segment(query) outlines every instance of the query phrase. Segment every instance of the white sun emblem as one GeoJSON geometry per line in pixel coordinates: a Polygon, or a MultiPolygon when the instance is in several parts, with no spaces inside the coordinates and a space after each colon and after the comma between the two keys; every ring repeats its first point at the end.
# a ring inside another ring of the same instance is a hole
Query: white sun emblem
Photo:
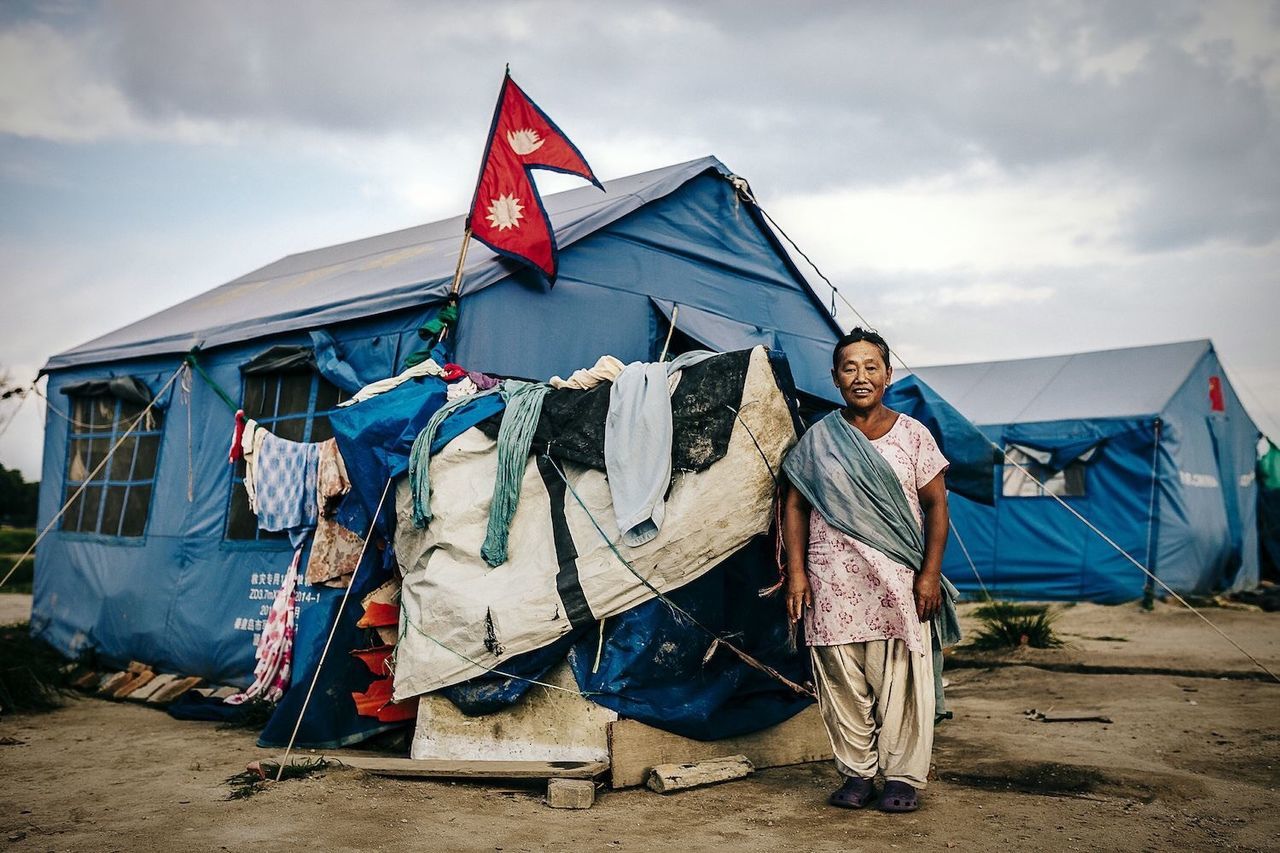
{"type": "Polygon", "coordinates": [[[545,140],[541,139],[536,131],[528,128],[507,132],[507,141],[517,155],[524,156],[533,152],[542,146],[545,140]]]}
{"type": "Polygon", "coordinates": [[[520,225],[519,220],[525,218],[522,212],[524,205],[517,198],[509,194],[504,194],[492,200],[486,217],[492,226],[500,230],[506,230],[520,225]]]}

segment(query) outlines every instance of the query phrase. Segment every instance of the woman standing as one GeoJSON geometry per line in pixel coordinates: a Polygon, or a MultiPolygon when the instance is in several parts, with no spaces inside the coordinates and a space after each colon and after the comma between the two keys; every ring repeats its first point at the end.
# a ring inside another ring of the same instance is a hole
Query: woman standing
{"type": "Polygon", "coordinates": [[[916,420],[885,407],[881,401],[892,374],[887,343],[874,331],[856,328],[836,342],[832,375],[846,405],[810,428],[782,465],[791,485],[784,502],[783,534],[787,553],[786,605],[792,622],[803,619],[822,714],[844,784],[829,797],[832,806],[862,808],[873,796],[872,780],[878,769],[886,780],[878,805],[886,812],[914,811],[918,806],[917,790],[926,787],[932,749],[935,706],[932,619],[944,605],[941,564],[949,523],[943,474],[948,464],[927,429],[916,420]]]}

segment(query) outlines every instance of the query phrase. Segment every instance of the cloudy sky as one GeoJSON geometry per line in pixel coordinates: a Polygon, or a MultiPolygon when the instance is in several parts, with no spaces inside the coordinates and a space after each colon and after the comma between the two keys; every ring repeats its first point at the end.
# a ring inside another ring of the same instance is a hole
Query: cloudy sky
{"type": "MultiPolygon", "coordinates": [[[[460,213],[468,202],[503,65],[557,121],[605,179],[713,153],[750,181],[763,205],[911,365],[983,360],[1211,337],[1248,408],[1266,433],[1280,434],[1280,2],[829,2],[271,2],[5,2],[0,11],[0,363],[12,382],[29,382],[47,357],[289,254],[460,213]]],[[[30,400],[8,426],[15,402],[0,402],[0,463],[38,477],[41,406],[30,400]]],[[[545,190],[573,185],[554,175],[545,190]]]]}

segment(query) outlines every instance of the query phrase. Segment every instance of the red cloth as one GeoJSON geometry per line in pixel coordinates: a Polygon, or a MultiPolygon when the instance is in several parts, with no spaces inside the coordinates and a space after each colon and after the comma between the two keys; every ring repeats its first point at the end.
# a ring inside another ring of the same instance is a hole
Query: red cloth
{"type": "Polygon", "coordinates": [[[441,378],[447,382],[452,382],[467,375],[467,371],[462,367],[454,363],[446,363],[442,368],[441,378]]]}
{"type": "Polygon", "coordinates": [[[542,168],[583,177],[603,189],[583,157],[568,139],[507,74],[502,84],[480,175],[468,220],[468,226],[476,239],[496,252],[524,262],[539,270],[554,284],[557,271],[556,246],[549,220],[530,175],[530,169],[542,168]]]}
{"type": "Polygon", "coordinates": [[[237,410],[235,417],[235,423],[233,433],[233,440],[229,452],[229,463],[240,461],[243,457],[242,439],[246,424],[246,417],[243,410],[237,410]]]}
{"type": "Polygon", "coordinates": [[[358,715],[374,717],[383,722],[394,722],[415,719],[417,709],[417,697],[402,703],[395,703],[391,701],[393,685],[388,661],[394,647],[389,645],[352,651],[352,655],[361,660],[377,678],[371,683],[365,693],[355,692],[351,694],[356,706],[358,715]]]}
{"type": "Polygon", "coordinates": [[[1209,395],[1211,406],[1211,411],[1216,412],[1225,412],[1225,404],[1220,377],[1215,375],[1209,378],[1209,395]]]}

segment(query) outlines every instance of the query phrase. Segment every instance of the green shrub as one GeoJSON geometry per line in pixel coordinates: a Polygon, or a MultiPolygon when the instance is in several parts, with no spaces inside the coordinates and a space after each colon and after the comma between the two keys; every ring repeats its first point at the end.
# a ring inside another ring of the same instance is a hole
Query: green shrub
{"type": "Polygon", "coordinates": [[[1035,648],[1050,648],[1062,646],[1064,642],[1055,635],[1053,624],[1057,617],[1057,613],[1051,613],[1048,605],[992,601],[977,610],[974,615],[983,623],[970,645],[977,649],[1003,649],[1027,646],[1035,648]]]}

